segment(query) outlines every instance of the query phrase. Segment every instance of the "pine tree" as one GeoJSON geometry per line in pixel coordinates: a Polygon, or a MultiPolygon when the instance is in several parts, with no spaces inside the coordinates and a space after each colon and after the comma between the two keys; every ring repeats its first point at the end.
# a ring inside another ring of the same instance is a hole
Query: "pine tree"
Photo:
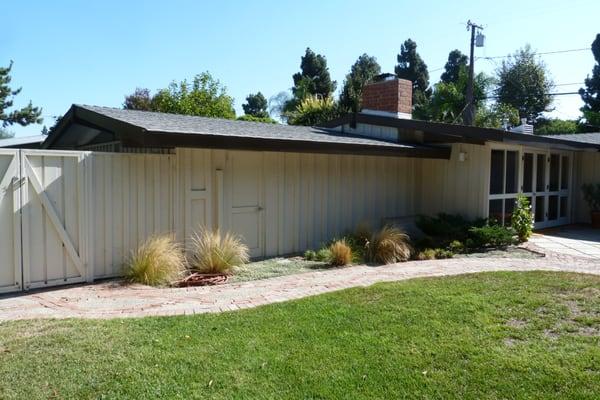
{"type": "Polygon", "coordinates": [[[397,57],[398,63],[395,68],[396,77],[403,79],[407,79],[413,83],[413,93],[412,98],[415,117],[420,118],[420,111],[427,103],[432,91],[429,85],[429,75],[427,66],[416,50],[418,45],[412,39],[407,39],[401,46],[401,50],[397,57]]]}
{"type": "Polygon", "coordinates": [[[356,112],[360,110],[360,105],[363,87],[373,79],[373,78],[381,73],[381,68],[375,57],[369,56],[366,54],[362,54],[352,66],[350,72],[346,75],[339,101],[341,109],[348,111],[356,112]]]}
{"type": "Polygon", "coordinates": [[[600,34],[597,34],[595,39],[592,44],[592,50],[596,63],[593,68],[592,75],[587,77],[585,80],[585,88],[580,88],[579,93],[585,105],[581,109],[588,124],[593,126],[593,130],[597,130],[600,123],[600,34]]]}
{"type": "Polygon", "coordinates": [[[17,95],[21,92],[21,88],[14,90],[9,86],[11,79],[10,73],[14,62],[11,61],[8,67],[0,68],[0,120],[2,123],[2,128],[5,128],[11,125],[16,124],[23,126],[36,123],[37,124],[41,123],[44,120],[41,118],[42,108],[34,107],[30,101],[28,105],[22,108],[10,111],[7,110],[13,106],[14,98],[17,95]]]}

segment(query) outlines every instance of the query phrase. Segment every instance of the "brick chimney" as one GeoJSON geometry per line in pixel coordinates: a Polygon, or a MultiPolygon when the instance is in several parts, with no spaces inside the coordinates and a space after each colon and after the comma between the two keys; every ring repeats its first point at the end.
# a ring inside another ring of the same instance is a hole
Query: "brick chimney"
{"type": "Polygon", "coordinates": [[[363,88],[362,99],[362,113],[375,115],[390,116],[397,118],[411,119],[412,115],[412,83],[408,80],[395,78],[392,74],[379,75],[379,80],[369,84],[363,88]]]}

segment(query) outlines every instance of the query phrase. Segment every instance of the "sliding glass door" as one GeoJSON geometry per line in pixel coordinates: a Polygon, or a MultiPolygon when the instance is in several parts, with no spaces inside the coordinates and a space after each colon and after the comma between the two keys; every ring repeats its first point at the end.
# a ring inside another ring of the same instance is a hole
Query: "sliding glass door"
{"type": "Polygon", "coordinates": [[[534,215],[536,229],[565,224],[569,223],[570,197],[569,199],[571,167],[571,156],[568,152],[514,149],[492,149],[491,154],[489,203],[488,216],[504,224],[510,224],[514,203],[517,193],[523,193],[530,201],[534,215]]]}

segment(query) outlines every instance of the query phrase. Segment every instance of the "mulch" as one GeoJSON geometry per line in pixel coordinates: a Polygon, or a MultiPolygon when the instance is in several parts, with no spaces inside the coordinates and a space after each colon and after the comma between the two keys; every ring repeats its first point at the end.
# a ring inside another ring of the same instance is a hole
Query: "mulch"
{"type": "Polygon", "coordinates": [[[209,274],[194,273],[177,282],[177,287],[201,286],[205,286],[223,284],[227,282],[229,277],[227,274],[209,274]]]}

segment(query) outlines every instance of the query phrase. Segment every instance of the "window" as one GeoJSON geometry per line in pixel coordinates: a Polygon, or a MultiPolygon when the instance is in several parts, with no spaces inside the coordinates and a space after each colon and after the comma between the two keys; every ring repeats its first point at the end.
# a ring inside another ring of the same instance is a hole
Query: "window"
{"type": "Polygon", "coordinates": [[[504,185],[503,181],[504,173],[504,150],[492,150],[491,155],[490,187],[490,194],[502,194],[504,185]]]}
{"type": "Polygon", "coordinates": [[[489,203],[489,218],[496,221],[501,222],[502,222],[503,213],[502,208],[503,204],[503,200],[499,199],[500,200],[490,200],[489,203]]]}
{"type": "Polygon", "coordinates": [[[523,193],[529,193],[533,191],[533,167],[534,159],[532,153],[524,153],[523,177],[523,193]]]}
{"type": "Polygon", "coordinates": [[[569,171],[569,157],[567,156],[562,156],[561,169],[561,190],[565,190],[568,189],[569,171]]]}
{"type": "Polygon", "coordinates": [[[558,196],[556,195],[552,195],[548,197],[549,201],[548,202],[548,220],[556,220],[558,217],[558,196]]]}
{"type": "Polygon", "coordinates": [[[568,205],[568,197],[566,196],[561,196],[560,201],[560,218],[564,218],[567,217],[568,205]]]}
{"type": "Polygon", "coordinates": [[[560,156],[557,154],[551,154],[550,159],[550,174],[549,191],[558,191],[559,185],[559,168],[560,156]]]}
{"type": "Polygon", "coordinates": [[[537,154],[536,179],[536,192],[544,192],[546,188],[545,178],[545,174],[546,156],[543,154],[537,154]]]}
{"type": "Polygon", "coordinates": [[[543,196],[536,196],[535,199],[535,222],[542,222],[544,221],[545,213],[545,197],[543,196]]]}
{"type": "Polygon", "coordinates": [[[518,193],[518,174],[519,170],[518,159],[518,151],[506,151],[506,176],[505,193],[518,193]]]}

